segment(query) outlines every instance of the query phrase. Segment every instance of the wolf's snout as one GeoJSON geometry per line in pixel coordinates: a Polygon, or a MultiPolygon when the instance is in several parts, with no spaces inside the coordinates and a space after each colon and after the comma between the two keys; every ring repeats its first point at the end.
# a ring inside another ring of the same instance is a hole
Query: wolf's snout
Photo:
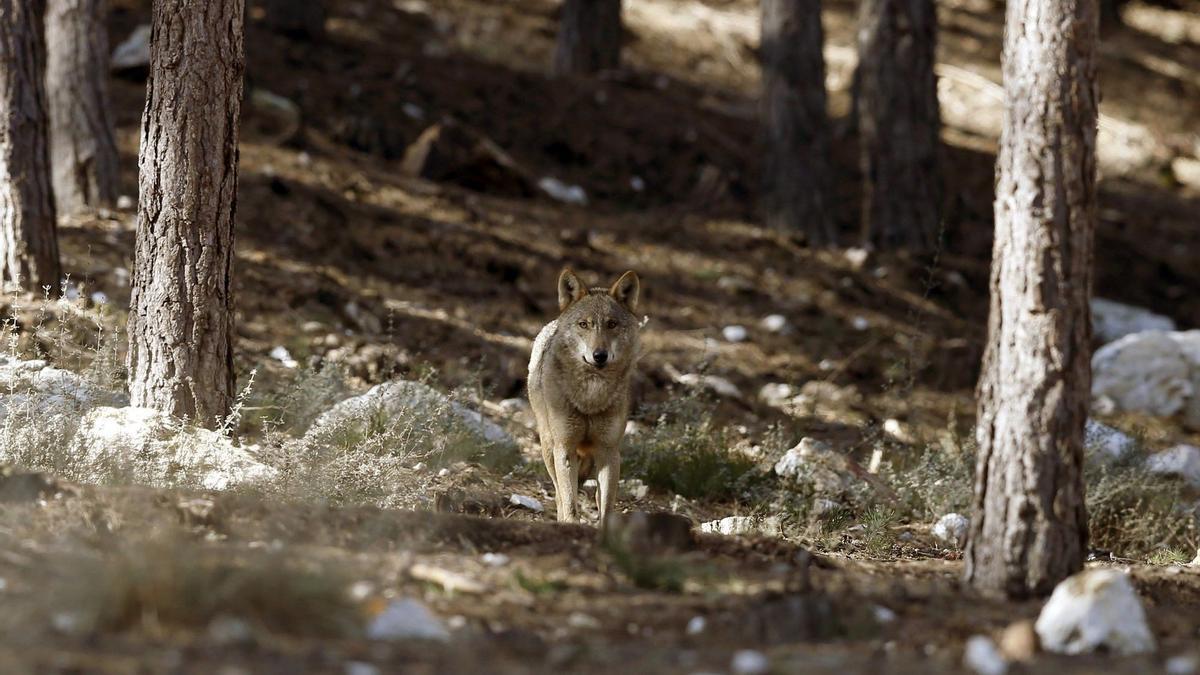
{"type": "Polygon", "coordinates": [[[602,349],[594,351],[592,355],[595,366],[602,367],[608,362],[608,352],[602,349]]]}

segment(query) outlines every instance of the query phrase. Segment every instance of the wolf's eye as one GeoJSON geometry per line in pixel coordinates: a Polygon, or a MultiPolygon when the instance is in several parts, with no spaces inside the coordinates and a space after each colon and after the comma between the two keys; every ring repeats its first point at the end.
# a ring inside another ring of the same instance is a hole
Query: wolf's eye
{"type": "Polygon", "coordinates": [[[611,330],[617,328],[618,322],[613,319],[609,319],[606,323],[606,327],[611,330]]]}
{"type": "Polygon", "coordinates": [[[587,329],[588,327],[588,322],[585,320],[581,320],[578,324],[580,328],[587,329]]]}

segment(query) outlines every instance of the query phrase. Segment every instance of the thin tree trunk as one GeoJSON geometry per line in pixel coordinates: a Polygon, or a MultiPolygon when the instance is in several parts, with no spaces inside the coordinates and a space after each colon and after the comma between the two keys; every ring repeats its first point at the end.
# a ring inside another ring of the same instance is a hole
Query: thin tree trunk
{"type": "Polygon", "coordinates": [[[804,233],[810,246],[836,245],[836,233],[826,206],[831,184],[829,126],[827,114],[820,0],[762,0],[761,50],[763,83],[761,113],[765,139],[764,195],[765,223],[771,228],[804,233]]]}
{"type": "Polygon", "coordinates": [[[51,156],[55,199],[58,213],[67,214],[90,208],[113,206],[117,197],[118,185],[118,154],[115,142],[108,86],[109,49],[106,24],[107,0],[48,0],[45,31],[48,48],[46,86],[49,99],[51,156]]]}
{"type": "Polygon", "coordinates": [[[151,65],[141,131],[139,207],[129,329],[129,388],[133,405],[156,408],[206,426],[214,426],[229,412],[233,398],[231,269],[237,181],[239,119],[244,72],[243,0],[155,0],[152,12],[151,65]]]}
{"type": "Polygon", "coordinates": [[[881,249],[907,248],[918,252],[934,248],[939,230],[942,201],[941,179],[937,161],[940,121],[934,70],[937,26],[936,9],[932,0],[862,0],[859,18],[858,45],[859,63],[855,81],[857,98],[855,106],[860,137],[860,167],[863,178],[863,221],[865,243],[881,249]]]}
{"type": "Polygon", "coordinates": [[[60,282],[60,267],[55,214],[49,168],[47,102],[42,78],[45,59],[43,20],[44,3],[39,0],[0,0],[0,279],[27,289],[44,289],[57,296],[60,282]]]}
{"type": "Polygon", "coordinates": [[[1018,597],[1049,592],[1057,582],[1081,568],[1087,543],[1082,438],[1089,400],[1091,323],[1088,301],[1091,290],[1096,200],[1096,138],[1098,93],[1096,76],[1097,0],[1009,0],[1003,61],[1006,107],[998,164],[989,335],[979,388],[978,449],[973,519],[966,557],[968,582],[981,591],[1018,597]]]}
{"type": "Polygon", "coordinates": [[[622,35],[621,12],[621,0],[564,0],[555,54],[554,69],[557,74],[589,74],[619,68],[622,35]]]}

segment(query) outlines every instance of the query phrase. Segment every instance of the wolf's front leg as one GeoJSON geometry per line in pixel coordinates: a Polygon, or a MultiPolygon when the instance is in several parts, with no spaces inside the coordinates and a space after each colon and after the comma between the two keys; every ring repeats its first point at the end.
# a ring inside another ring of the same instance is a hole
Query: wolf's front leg
{"type": "Polygon", "coordinates": [[[597,448],[595,458],[597,470],[596,476],[598,485],[596,497],[599,514],[599,525],[602,530],[606,525],[606,516],[615,506],[618,489],[620,468],[620,458],[619,449],[615,446],[597,448]]]}
{"type": "Polygon", "coordinates": [[[576,512],[579,468],[573,448],[569,449],[563,445],[559,445],[554,448],[553,457],[555,467],[556,501],[558,522],[578,522],[576,512]]]}

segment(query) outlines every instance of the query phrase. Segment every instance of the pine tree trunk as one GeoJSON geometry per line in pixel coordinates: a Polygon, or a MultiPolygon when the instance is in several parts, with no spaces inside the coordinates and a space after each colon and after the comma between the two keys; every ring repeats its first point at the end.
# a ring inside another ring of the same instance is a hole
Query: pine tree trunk
{"type": "Polygon", "coordinates": [[[311,40],[321,40],[325,34],[326,9],[323,0],[261,0],[264,13],[264,24],[270,30],[295,38],[311,40]]]}
{"type": "Polygon", "coordinates": [[[231,267],[238,164],[238,137],[244,73],[243,0],[155,0],[152,12],[151,63],[141,132],[139,206],[129,328],[129,386],[132,405],[156,408],[205,426],[213,426],[229,412],[233,396],[231,267]]]}
{"type": "Polygon", "coordinates": [[[619,68],[622,35],[621,12],[621,0],[564,0],[555,55],[554,69],[557,74],[589,74],[619,68]]]}
{"type": "Polygon", "coordinates": [[[829,124],[827,114],[820,0],[762,0],[761,50],[763,83],[761,114],[765,139],[764,196],[765,223],[770,227],[804,234],[810,246],[836,245],[836,234],[828,212],[827,201],[830,190],[830,155],[829,124]]]}
{"type": "Polygon", "coordinates": [[[106,24],[107,0],[48,0],[45,31],[48,51],[45,79],[49,100],[51,161],[56,208],[60,214],[74,213],[87,208],[108,207],[116,202],[118,187],[118,154],[115,142],[108,86],[109,49],[106,24]]]}
{"type": "Polygon", "coordinates": [[[60,267],[49,160],[47,102],[42,78],[45,59],[43,20],[44,3],[39,0],[0,0],[0,279],[27,289],[46,290],[55,297],[59,291],[60,267]]]}
{"type": "Polygon", "coordinates": [[[1098,93],[1096,75],[1097,8],[1095,0],[1009,0],[1003,62],[1006,108],[998,163],[989,334],[979,389],[974,513],[966,558],[968,583],[981,591],[1017,597],[1049,592],[1057,582],[1082,568],[1087,542],[1082,439],[1090,392],[1090,315],[1088,303],[1091,288],[1096,201],[1096,143],[1098,93]]]}
{"type": "Polygon", "coordinates": [[[882,249],[906,248],[917,252],[932,249],[937,242],[942,202],[941,180],[937,161],[940,121],[934,70],[937,26],[936,9],[932,0],[862,0],[859,17],[857,86],[855,106],[860,140],[860,167],[863,178],[863,238],[868,245],[882,249]]]}

